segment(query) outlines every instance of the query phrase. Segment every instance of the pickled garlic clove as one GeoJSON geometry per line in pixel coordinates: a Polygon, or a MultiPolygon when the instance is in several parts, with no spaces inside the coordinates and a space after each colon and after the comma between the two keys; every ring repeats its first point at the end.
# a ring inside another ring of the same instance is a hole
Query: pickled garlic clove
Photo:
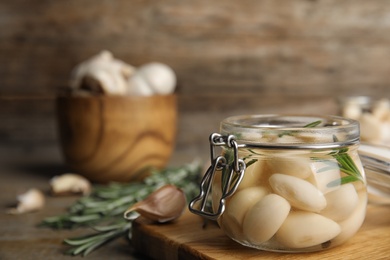
{"type": "Polygon", "coordinates": [[[227,235],[234,238],[239,241],[245,241],[246,239],[245,235],[242,230],[242,225],[238,223],[237,223],[236,219],[235,219],[228,215],[224,214],[217,220],[217,222],[221,229],[224,230],[227,235]]]}
{"type": "Polygon", "coordinates": [[[270,169],[273,173],[280,173],[289,175],[304,179],[308,177],[312,174],[311,164],[310,163],[310,159],[308,158],[302,158],[298,157],[294,158],[281,158],[275,157],[277,158],[272,158],[272,160],[267,161],[270,169]]]}
{"type": "Polygon", "coordinates": [[[322,244],[332,239],[338,235],[341,230],[339,225],[335,222],[327,218],[315,213],[299,211],[295,211],[290,213],[276,234],[276,239],[285,246],[291,248],[304,248],[322,244]]]}
{"type": "Polygon", "coordinates": [[[359,203],[358,195],[353,184],[349,183],[347,184],[341,185],[338,189],[333,191],[326,194],[325,197],[327,201],[327,207],[320,212],[320,214],[333,220],[337,222],[345,219],[350,216],[359,203]]]}
{"type": "Polygon", "coordinates": [[[265,188],[259,187],[251,187],[240,191],[233,195],[233,197],[227,202],[226,206],[226,210],[224,214],[235,220],[240,226],[242,225],[245,215],[251,208],[265,196],[269,192],[265,188]]]}
{"type": "Polygon", "coordinates": [[[142,216],[150,220],[162,223],[174,220],[181,216],[185,209],[187,204],[186,199],[184,192],[180,189],[173,185],[165,185],[152,193],[145,199],[136,203],[125,211],[124,218],[131,220],[134,218],[134,212],[138,213],[142,216]]]}
{"type": "Polygon", "coordinates": [[[319,212],[326,207],[327,203],[324,196],[315,186],[310,183],[306,181],[296,177],[283,174],[273,174],[269,179],[270,184],[275,193],[276,193],[288,200],[293,207],[304,210],[316,212],[319,212]]]}
{"type": "Polygon", "coordinates": [[[370,141],[378,143],[382,140],[383,132],[382,123],[379,119],[368,113],[364,113],[359,119],[360,123],[360,127],[361,139],[364,141],[370,141]]]}
{"type": "Polygon", "coordinates": [[[348,102],[347,105],[343,107],[342,114],[345,117],[353,119],[358,120],[362,113],[362,110],[359,104],[354,102],[348,102]]]}
{"type": "Polygon", "coordinates": [[[54,195],[80,194],[86,195],[90,193],[91,191],[91,183],[85,178],[77,174],[68,173],[62,175],[53,177],[50,182],[51,189],[51,193],[54,195]]]}
{"type": "Polygon", "coordinates": [[[238,190],[242,190],[247,188],[256,186],[260,185],[264,185],[264,183],[268,183],[268,179],[271,173],[267,168],[265,162],[263,161],[258,160],[258,161],[254,163],[254,164],[247,168],[246,168],[244,176],[238,188],[238,190]]]}
{"type": "Polygon", "coordinates": [[[45,204],[45,199],[44,195],[40,190],[32,188],[33,189],[30,189],[26,192],[22,194],[18,195],[17,199],[18,201],[16,208],[12,208],[7,211],[7,213],[12,214],[21,214],[35,211],[39,210],[43,208],[45,204]]]}
{"type": "Polygon", "coordinates": [[[388,119],[390,112],[390,101],[387,99],[382,99],[374,103],[374,105],[372,109],[372,114],[377,118],[382,121],[384,121],[388,119]]]}
{"type": "Polygon", "coordinates": [[[339,244],[343,243],[355,234],[359,229],[363,223],[364,219],[365,219],[367,202],[367,194],[365,190],[361,190],[358,192],[359,202],[357,206],[348,218],[338,223],[340,224],[341,230],[340,234],[331,241],[335,244],[339,244]]]}
{"type": "Polygon", "coordinates": [[[249,241],[254,244],[258,245],[268,240],[276,233],[287,217],[289,213],[291,207],[287,200],[280,196],[275,194],[267,195],[254,205],[247,213],[244,220],[243,225],[243,232],[249,241]]]}
{"type": "Polygon", "coordinates": [[[309,176],[306,180],[313,184],[315,186],[324,194],[332,191],[340,187],[341,183],[337,185],[328,186],[329,183],[333,183],[341,178],[341,174],[340,169],[336,160],[328,160],[326,161],[321,161],[313,162],[312,165],[313,175],[309,176]],[[329,167],[329,165],[334,165],[334,167],[329,167]]]}

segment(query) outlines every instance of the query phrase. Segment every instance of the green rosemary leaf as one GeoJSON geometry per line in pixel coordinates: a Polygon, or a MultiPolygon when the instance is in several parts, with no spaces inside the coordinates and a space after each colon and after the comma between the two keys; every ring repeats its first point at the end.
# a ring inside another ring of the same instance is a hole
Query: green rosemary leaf
{"type": "Polygon", "coordinates": [[[71,221],[77,223],[83,223],[92,221],[96,220],[101,219],[101,216],[99,214],[95,214],[93,215],[77,216],[73,216],[69,217],[69,221],[71,221]]]}
{"type": "Polygon", "coordinates": [[[257,159],[253,159],[251,160],[246,163],[246,167],[248,167],[258,161],[257,159]]]}
{"type": "Polygon", "coordinates": [[[334,187],[345,184],[357,181],[361,180],[360,179],[352,175],[347,175],[349,176],[345,176],[340,179],[337,179],[328,183],[327,186],[328,188],[334,187]]]}
{"type": "Polygon", "coordinates": [[[251,149],[248,149],[249,152],[256,155],[263,155],[261,154],[256,152],[251,149]]]}
{"type": "MultiPolygon", "coordinates": [[[[98,240],[91,244],[84,250],[83,255],[84,256],[86,256],[91,252],[99,247],[124,234],[124,231],[122,230],[118,230],[120,231],[112,232],[111,232],[109,237],[105,237],[105,239],[98,240]]],[[[127,231],[127,230],[128,229],[124,230],[127,231]]]]}
{"type": "Polygon", "coordinates": [[[337,169],[337,165],[334,165],[330,166],[326,166],[318,170],[317,169],[317,173],[320,173],[325,172],[331,170],[337,169]]]}
{"type": "Polygon", "coordinates": [[[280,138],[287,135],[290,136],[291,136],[297,131],[285,131],[279,134],[278,135],[279,139],[280,138]]]}
{"type": "Polygon", "coordinates": [[[88,249],[89,247],[93,246],[95,242],[94,241],[90,241],[92,242],[89,242],[85,244],[83,244],[78,247],[74,250],[73,255],[77,255],[88,249]]]}
{"type": "Polygon", "coordinates": [[[97,236],[93,235],[90,235],[81,237],[73,238],[64,239],[64,243],[68,244],[69,245],[75,246],[82,245],[86,244],[96,239],[97,236]]]}
{"type": "MultiPolygon", "coordinates": [[[[312,128],[317,126],[321,124],[323,122],[320,120],[316,121],[315,121],[303,126],[303,128],[312,128]]],[[[288,130],[290,131],[285,131],[279,134],[278,136],[279,138],[285,136],[285,135],[292,136],[298,131],[288,130]]]]}
{"type": "Polygon", "coordinates": [[[316,121],[315,121],[308,124],[303,127],[305,128],[312,128],[317,126],[321,124],[323,122],[320,120],[316,121]]]}

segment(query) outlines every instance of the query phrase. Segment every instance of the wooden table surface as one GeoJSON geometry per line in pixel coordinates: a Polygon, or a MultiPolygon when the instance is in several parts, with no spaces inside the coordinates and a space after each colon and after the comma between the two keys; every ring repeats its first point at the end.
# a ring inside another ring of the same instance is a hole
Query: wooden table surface
{"type": "Polygon", "coordinates": [[[133,241],[135,249],[154,259],[163,260],[198,259],[222,259],[227,260],[250,259],[283,259],[296,260],[303,259],[307,260],[326,259],[336,260],[355,259],[368,259],[373,260],[384,259],[390,259],[390,206],[374,204],[370,203],[367,208],[366,218],[360,230],[350,239],[346,243],[331,249],[318,252],[308,253],[300,253],[288,254],[263,251],[245,247],[228,238],[220,228],[212,222],[208,222],[208,225],[204,226],[204,222],[200,217],[193,214],[188,211],[179,219],[174,223],[161,225],[150,223],[141,219],[137,220],[133,228],[133,241]],[[149,246],[153,243],[153,247],[149,246]]]}
{"type": "MultiPolygon", "coordinates": [[[[0,260],[17,259],[57,259],[75,259],[63,253],[69,248],[61,242],[66,238],[92,233],[90,229],[62,230],[54,230],[47,228],[38,228],[37,225],[45,218],[51,216],[55,216],[66,212],[66,208],[79,198],[78,196],[66,197],[56,197],[46,196],[46,204],[43,210],[37,212],[20,215],[10,215],[5,213],[7,209],[15,203],[17,195],[32,187],[40,189],[47,194],[49,190],[49,181],[52,176],[58,175],[66,172],[67,170],[63,165],[60,154],[56,147],[29,150],[0,146],[0,209],[0,260]]],[[[134,254],[133,250],[128,240],[120,238],[85,257],[87,259],[145,259],[134,254]]]]}
{"type": "MultiPolygon", "coordinates": [[[[16,195],[32,187],[38,188],[47,193],[49,188],[49,181],[51,177],[68,171],[63,165],[61,156],[56,147],[29,150],[23,149],[0,147],[0,174],[1,178],[0,187],[1,194],[0,199],[1,212],[0,217],[0,259],[72,259],[62,253],[68,248],[62,244],[62,239],[90,233],[89,229],[65,230],[53,230],[46,228],[38,228],[37,224],[46,217],[62,214],[78,197],[53,197],[47,196],[46,207],[40,211],[23,215],[9,215],[5,213],[6,209],[16,202],[16,195]]],[[[352,246],[364,256],[365,252],[370,252],[370,259],[385,259],[390,256],[390,217],[389,206],[379,206],[370,205],[366,221],[362,228],[362,233],[357,238],[360,242],[355,244],[351,239],[352,246]],[[368,240],[361,236],[367,233],[368,240]],[[377,247],[378,254],[373,253],[377,247]]],[[[148,259],[136,252],[130,243],[125,238],[121,238],[101,248],[87,256],[86,259],[148,259]]],[[[177,163],[184,159],[176,154],[177,163]]],[[[268,259],[272,259],[272,255],[267,255],[268,259]]]]}

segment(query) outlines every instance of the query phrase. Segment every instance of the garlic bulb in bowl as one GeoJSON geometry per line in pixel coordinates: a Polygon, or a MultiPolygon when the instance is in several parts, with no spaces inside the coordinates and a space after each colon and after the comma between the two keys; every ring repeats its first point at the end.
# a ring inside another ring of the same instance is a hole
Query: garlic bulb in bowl
{"type": "Polygon", "coordinates": [[[152,62],[136,67],[116,58],[110,51],[104,50],[79,64],[73,69],[70,84],[70,89],[73,94],[100,94],[104,95],[137,96],[168,95],[173,94],[176,86],[176,75],[172,68],[165,64],[158,62],[152,62]]]}
{"type": "Polygon", "coordinates": [[[176,83],[176,76],[173,70],[168,66],[164,64],[156,62],[152,62],[144,65],[137,69],[134,74],[130,77],[128,81],[129,85],[128,90],[128,94],[135,95],[146,95],[146,96],[155,94],[162,95],[173,93],[176,83]]]}

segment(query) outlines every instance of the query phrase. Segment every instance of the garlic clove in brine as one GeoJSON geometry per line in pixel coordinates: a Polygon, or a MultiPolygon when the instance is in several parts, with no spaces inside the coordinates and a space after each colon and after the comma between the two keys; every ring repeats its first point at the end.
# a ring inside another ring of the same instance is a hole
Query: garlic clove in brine
{"type": "Polygon", "coordinates": [[[91,185],[89,181],[85,178],[77,174],[67,173],[62,175],[53,177],[50,182],[51,190],[52,194],[55,195],[77,194],[81,194],[86,195],[90,193],[91,189],[91,185]]]}
{"type": "Polygon", "coordinates": [[[185,209],[187,204],[185,195],[183,191],[177,187],[173,185],[168,184],[158,189],[152,193],[145,199],[136,203],[124,212],[124,218],[131,220],[134,218],[134,212],[138,213],[142,216],[150,220],[162,223],[174,220],[181,216],[185,209]]]}
{"type": "Polygon", "coordinates": [[[36,211],[44,207],[45,201],[45,196],[40,190],[33,188],[17,196],[18,203],[16,207],[12,208],[7,211],[8,214],[21,214],[36,211]]]}

